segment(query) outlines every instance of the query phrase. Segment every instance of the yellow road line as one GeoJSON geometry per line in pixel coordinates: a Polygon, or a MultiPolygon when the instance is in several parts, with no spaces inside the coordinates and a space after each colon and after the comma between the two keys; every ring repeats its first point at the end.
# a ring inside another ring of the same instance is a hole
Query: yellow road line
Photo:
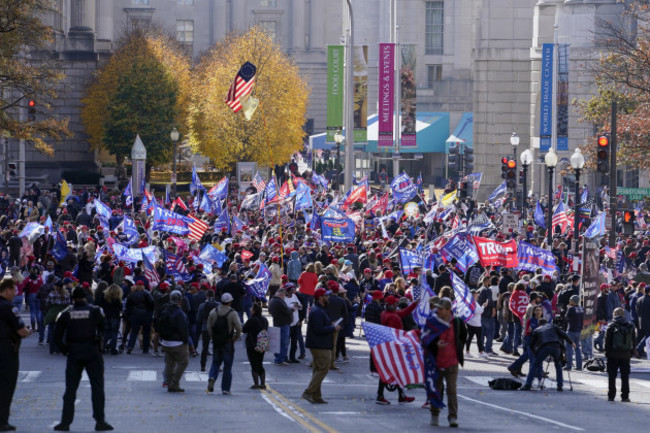
{"type": "Polygon", "coordinates": [[[305,417],[307,418],[327,432],[330,433],[338,433],[335,429],[319,420],[309,413],[297,405],[295,405],[288,400],[281,394],[270,387],[267,382],[266,386],[269,391],[279,400],[283,401],[287,405],[299,412],[305,417]]]}
{"type": "Polygon", "coordinates": [[[268,401],[276,405],[283,410],[286,415],[292,419],[300,424],[312,433],[323,433],[314,426],[310,424],[304,419],[296,414],[292,409],[288,407],[274,395],[262,389],[262,393],[270,400],[268,401]]]}

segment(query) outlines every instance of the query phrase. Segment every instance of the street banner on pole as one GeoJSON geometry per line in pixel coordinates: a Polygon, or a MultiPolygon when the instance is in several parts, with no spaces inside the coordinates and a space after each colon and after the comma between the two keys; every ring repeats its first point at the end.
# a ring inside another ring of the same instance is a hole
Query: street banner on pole
{"type": "Polygon", "coordinates": [[[343,80],[344,70],[343,66],[344,56],[344,47],[341,45],[330,45],[328,48],[328,72],[327,95],[327,109],[326,142],[330,143],[334,143],[334,136],[336,132],[343,129],[343,89],[343,80]]]}
{"type": "Polygon", "coordinates": [[[550,43],[543,44],[542,52],[540,106],[540,152],[547,152],[551,147],[552,125],[552,120],[553,116],[552,111],[553,85],[553,58],[554,44],[550,43]]]}
{"type": "Polygon", "coordinates": [[[556,97],[557,99],[557,151],[568,151],[568,141],[569,85],[569,44],[560,44],[558,47],[558,71],[556,97]]]}
{"type": "Polygon", "coordinates": [[[400,73],[401,93],[401,112],[402,116],[401,131],[401,146],[417,146],[416,133],[416,79],[415,75],[416,67],[416,52],[415,45],[411,44],[401,46],[402,65],[400,73]]]}
{"type": "Polygon", "coordinates": [[[381,43],[379,48],[380,52],[379,57],[379,95],[378,146],[393,146],[394,100],[394,65],[395,57],[394,43],[381,43]]]}
{"type": "Polygon", "coordinates": [[[353,52],[354,58],[354,90],[353,107],[354,129],[354,142],[359,144],[367,142],[368,84],[368,45],[356,45],[353,52]]]}

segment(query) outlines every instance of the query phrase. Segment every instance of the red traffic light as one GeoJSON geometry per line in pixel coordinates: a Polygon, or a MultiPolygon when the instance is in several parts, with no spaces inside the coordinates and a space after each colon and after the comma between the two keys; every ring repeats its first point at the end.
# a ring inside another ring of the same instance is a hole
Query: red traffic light
{"type": "Polygon", "coordinates": [[[28,102],[28,106],[31,107],[35,107],[35,101],[33,100],[29,100],[28,102]]]}
{"type": "Polygon", "coordinates": [[[634,215],[632,211],[625,211],[624,213],[623,220],[626,224],[627,223],[633,222],[634,216],[634,215]]]}
{"type": "Polygon", "coordinates": [[[510,168],[511,169],[516,167],[516,161],[512,160],[509,160],[507,163],[508,168],[510,168]]]}
{"type": "Polygon", "coordinates": [[[604,135],[598,137],[598,145],[601,147],[605,147],[609,145],[609,137],[608,137],[604,135]]]}
{"type": "Polygon", "coordinates": [[[502,161],[502,164],[506,164],[508,163],[508,159],[507,157],[503,157],[501,161],[502,161]]]}

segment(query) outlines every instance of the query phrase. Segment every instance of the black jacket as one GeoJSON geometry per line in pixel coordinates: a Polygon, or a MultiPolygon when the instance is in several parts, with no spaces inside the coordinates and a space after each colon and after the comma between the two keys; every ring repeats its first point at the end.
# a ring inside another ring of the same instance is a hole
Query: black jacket
{"type": "Polygon", "coordinates": [[[263,330],[268,330],[268,320],[264,316],[255,314],[250,317],[248,321],[243,325],[242,332],[246,334],[246,338],[245,343],[247,349],[252,350],[256,347],[257,343],[258,334],[263,330]]]}
{"type": "Polygon", "coordinates": [[[54,330],[54,340],[64,354],[70,353],[76,355],[96,356],[100,355],[101,339],[104,333],[105,319],[102,310],[98,307],[85,303],[87,302],[77,302],[63,310],[57,317],[54,330]]]}
{"type": "Polygon", "coordinates": [[[340,317],[344,319],[342,323],[343,324],[347,321],[348,309],[347,303],[344,299],[337,295],[330,296],[328,305],[326,308],[327,313],[331,321],[337,321],[340,317]]]}
{"type": "Polygon", "coordinates": [[[628,332],[632,332],[632,341],[636,343],[635,331],[634,326],[622,316],[619,316],[614,318],[612,322],[609,323],[605,335],[605,353],[607,358],[618,359],[631,359],[634,353],[634,346],[628,351],[618,351],[614,350],[613,345],[614,332],[619,328],[626,328],[628,332]]]}
{"type": "Polygon", "coordinates": [[[538,327],[532,333],[530,343],[535,354],[543,347],[549,345],[556,345],[559,347],[563,347],[561,343],[563,339],[571,344],[573,343],[569,336],[562,329],[551,323],[546,324],[538,327]]]}
{"type": "Polygon", "coordinates": [[[312,349],[322,349],[331,350],[333,346],[333,340],[332,335],[336,329],[331,325],[331,321],[325,310],[319,305],[319,304],[315,304],[310,311],[305,342],[306,347],[312,349]]]}
{"type": "Polygon", "coordinates": [[[287,306],[284,300],[276,296],[275,296],[269,301],[268,308],[269,312],[273,318],[273,326],[276,327],[287,326],[291,325],[293,318],[293,309],[287,306]]]}
{"type": "Polygon", "coordinates": [[[381,304],[373,301],[365,307],[365,321],[367,322],[379,324],[381,323],[381,314],[384,310],[381,304]]]}

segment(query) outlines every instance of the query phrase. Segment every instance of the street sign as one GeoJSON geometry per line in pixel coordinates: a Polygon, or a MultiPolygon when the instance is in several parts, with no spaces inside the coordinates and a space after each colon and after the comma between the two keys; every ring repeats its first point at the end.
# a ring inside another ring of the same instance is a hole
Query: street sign
{"type": "Polygon", "coordinates": [[[627,196],[629,200],[641,200],[646,197],[650,196],[650,188],[633,188],[617,187],[617,194],[627,196]]]}
{"type": "Polygon", "coordinates": [[[505,213],[502,219],[503,227],[506,232],[514,232],[518,231],[519,227],[519,223],[517,214],[505,213]]]}
{"type": "Polygon", "coordinates": [[[177,175],[174,173],[172,173],[171,178],[171,183],[176,183],[177,181],[177,175]]]}

